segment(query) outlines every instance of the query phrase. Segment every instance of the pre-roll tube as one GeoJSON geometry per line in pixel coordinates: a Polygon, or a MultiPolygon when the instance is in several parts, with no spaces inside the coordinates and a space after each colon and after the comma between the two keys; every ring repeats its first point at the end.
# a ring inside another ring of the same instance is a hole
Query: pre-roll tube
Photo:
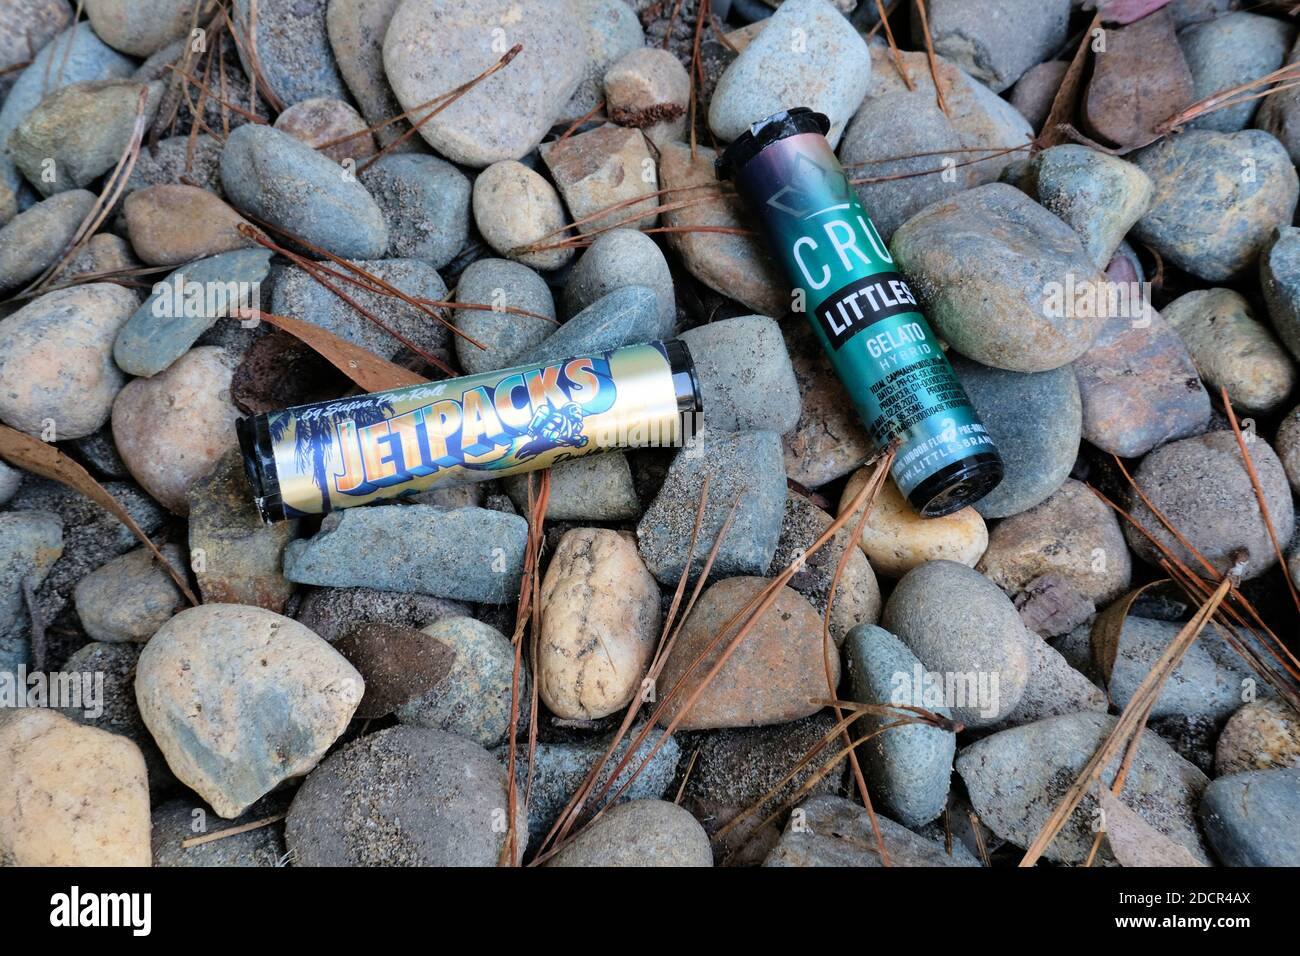
{"type": "Polygon", "coordinates": [[[263,520],[276,521],[412,495],[435,487],[502,477],[544,468],[593,453],[619,448],[681,445],[693,424],[690,417],[702,411],[694,363],[684,342],[675,340],[628,346],[603,352],[307,405],[245,418],[237,424],[247,475],[263,520]]]}
{"type": "Polygon", "coordinates": [[[799,294],[795,307],[804,311],[875,444],[881,449],[896,441],[900,444],[891,474],[903,495],[923,517],[937,517],[954,512],[984,497],[1002,480],[1003,464],[992,439],[966,395],[905,278],[896,271],[890,251],[867,216],[825,136],[830,124],[825,115],[796,107],[754,123],[717,161],[719,177],[732,179],[762,223],[770,244],[799,294]]]}

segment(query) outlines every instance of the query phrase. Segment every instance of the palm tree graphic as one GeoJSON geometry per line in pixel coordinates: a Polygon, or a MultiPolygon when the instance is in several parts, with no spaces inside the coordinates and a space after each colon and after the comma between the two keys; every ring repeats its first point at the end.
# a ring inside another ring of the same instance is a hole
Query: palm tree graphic
{"type": "MultiPolygon", "coordinates": [[[[291,422],[295,425],[295,463],[300,470],[311,469],[313,482],[321,494],[322,513],[328,513],[332,508],[326,463],[329,457],[328,453],[335,440],[335,417],[321,415],[304,419],[285,412],[270,423],[272,441],[277,443],[282,440],[291,422]]],[[[394,410],[392,402],[387,399],[376,399],[366,406],[349,411],[348,418],[360,429],[380,422],[391,416],[394,410]]]]}

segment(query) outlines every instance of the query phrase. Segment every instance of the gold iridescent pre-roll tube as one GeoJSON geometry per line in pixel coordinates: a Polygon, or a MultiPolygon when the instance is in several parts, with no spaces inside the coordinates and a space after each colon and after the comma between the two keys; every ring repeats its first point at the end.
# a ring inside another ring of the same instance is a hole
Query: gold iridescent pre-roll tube
{"type": "Polygon", "coordinates": [[[679,445],[686,436],[687,417],[702,410],[694,365],[686,344],[675,340],[622,347],[614,350],[297,407],[247,418],[238,423],[239,438],[256,505],[265,520],[275,521],[412,495],[439,486],[491,479],[544,468],[585,455],[617,448],[679,445]]]}

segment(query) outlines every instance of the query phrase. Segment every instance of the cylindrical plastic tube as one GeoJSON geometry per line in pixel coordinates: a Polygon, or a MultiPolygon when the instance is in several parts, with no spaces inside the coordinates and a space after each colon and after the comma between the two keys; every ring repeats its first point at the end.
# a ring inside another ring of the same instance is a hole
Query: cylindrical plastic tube
{"type": "Polygon", "coordinates": [[[617,448],[679,445],[686,436],[686,415],[701,411],[698,382],[687,345],[676,340],[629,346],[606,352],[345,398],[251,417],[238,422],[239,437],[256,505],[265,521],[274,521],[412,495],[436,486],[484,480],[540,469],[592,453],[617,448]]]}
{"type": "Polygon", "coordinates": [[[1003,466],[993,441],[977,415],[903,277],[896,272],[890,252],[859,203],[854,190],[825,137],[829,124],[825,115],[797,107],[753,124],[718,160],[719,177],[730,178],[762,222],[771,245],[803,300],[802,306],[875,444],[882,449],[897,439],[901,444],[891,473],[901,492],[923,517],[936,517],[955,512],[989,493],[1002,478],[1003,466]]]}

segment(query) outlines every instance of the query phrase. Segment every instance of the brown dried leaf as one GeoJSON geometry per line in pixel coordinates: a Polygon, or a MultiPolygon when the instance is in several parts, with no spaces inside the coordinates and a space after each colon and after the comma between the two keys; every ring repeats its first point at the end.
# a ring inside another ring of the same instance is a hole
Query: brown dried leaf
{"type": "Polygon", "coordinates": [[[1200,867],[1204,865],[1183,846],[1156,830],[1112,793],[1109,787],[1100,786],[1098,795],[1099,803],[1104,816],[1106,837],[1117,860],[1125,867],[1200,867]]]}
{"type": "Polygon", "coordinates": [[[285,316],[250,310],[244,316],[259,318],[301,340],[324,357],[368,393],[424,383],[430,380],[384,359],[314,324],[285,316]]]}
{"type": "Polygon", "coordinates": [[[1083,36],[1058,90],[1037,141],[1039,147],[1045,149],[1065,142],[1067,136],[1060,127],[1069,123],[1079,113],[1079,104],[1083,90],[1083,80],[1094,29],[1098,28],[1101,19],[1099,13],[1089,25],[1083,36]]]}
{"type": "Polygon", "coordinates": [[[69,487],[103,507],[127,527],[153,554],[192,605],[200,603],[189,587],[187,582],[165,557],[120,503],[81,466],[51,445],[4,425],[0,425],[0,457],[18,467],[69,487]]]}

